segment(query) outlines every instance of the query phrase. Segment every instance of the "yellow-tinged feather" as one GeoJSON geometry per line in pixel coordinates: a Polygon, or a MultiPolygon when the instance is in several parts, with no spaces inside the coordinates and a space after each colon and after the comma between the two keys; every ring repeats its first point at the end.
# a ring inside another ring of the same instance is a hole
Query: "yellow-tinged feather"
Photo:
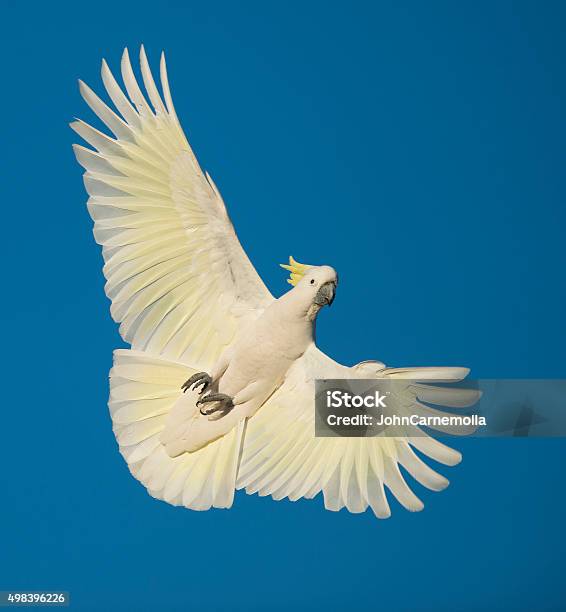
{"type": "Polygon", "coordinates": [[[280,264],[281,267],[291,272],[290,279],[287,279],[287,282],[295,287],[304,275],[307,270],[312,266],[304,264],[297,262],[291,255],[289,258],[289,264],[280,264]]]}

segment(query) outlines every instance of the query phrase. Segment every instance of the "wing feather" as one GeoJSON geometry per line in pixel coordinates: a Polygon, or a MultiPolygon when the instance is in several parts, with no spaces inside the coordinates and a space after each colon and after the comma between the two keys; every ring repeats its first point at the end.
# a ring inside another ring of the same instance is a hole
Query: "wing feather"
{"type": "Polygon", "coordinates": [[[79,82],[80,91],[87,104],[112,133],[112,137],[78,119],[70,125],[94,150],[75,144],[75,155],[85,170],[84,183],[89,196],[88,209],[94,221],[94,237],[103,248],[106,293],[112,302],[111,314],[120,325],[120,333],[133,349],[143,349],[208,370],[225,347],[233,341],[238,329],[260,313],[273,299],[248,259],[238,240],[219,192],[209,175],[203,173],[178,122],[170,92],[164,55],[159,63],[163,98],[152,74],[144,47],[140,51],[140,66],[145,95],[136,79],[127,48],[120,63],[125,93],[103,59],[101,69],[102,80],[116,112],[83,82],[79,82]]]}
{"type": "Polygon", "coordinates": [[[135,129],[140,131],[142,123],[139,116],[126,96],[118,84],[109,67],[106,60],[102,59],[101,75],[105,88],[113,103],[127,123],[135,129]]]}
{"type": "MultiPolygon", "coordinates": [[[[388,518],[391,512],[385,488],[409,511],[420,511],[424,505],[407,484],[400,466],[419,483],[436,492],[448,486],[448,480],[428,466],[411,448],[447,465],[455,465],[460,460],[460,454],[427,435],[416,427],[407,428],[407,435],[394,438],[379,436],[368,438],[315,438],[314,433],[314,379],[323,379],[368,377],[362,373],[334,362],[314,346],[291,368],[283,385],[248,423],[236,486],[251,494],[270,495],[277,500],[287,497],[293,501],[302,497],[311,498],[322,491],[326,508],[335,511],[345,508],[352,513],[364,512],[369,506],[378,518],[388,518]]],[[[433,410],[419,403],[417,398],[443,405],[459,407],[473,403],[477,396],[467,390],[450,391],[412,381],[435,381],[456,380],[468,374],[464,368],[413,368],[391,369],[382,367],[378,376],[409,380],[405,388],[415,410],[423,414],[433,410]]]]}

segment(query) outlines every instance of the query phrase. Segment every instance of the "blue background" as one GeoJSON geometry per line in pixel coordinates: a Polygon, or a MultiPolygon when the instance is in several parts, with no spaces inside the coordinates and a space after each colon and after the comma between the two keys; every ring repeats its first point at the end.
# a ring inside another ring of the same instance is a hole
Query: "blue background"
{"type": "Polygon", "coordinates": [[[238,494],[233,510],[195,513],[152,500],[128,472],[115,444],[106,407],[111,350],[122,345],[104,295],[100,253],[92,237],[81,176],[70,147],[76,139],[66,123],[76,116],[93,120],[75,88],[79,76],[100,91],[99,60],[104,56],[117,68],[122,47],[145,43],[153,64],[165,47],[176,108],[202,162],[219,184],[246,250],[276,296],[287,288],[278,265],[291,253],[301,261],[335,265],[341,281],[335,306],[320,316],[319,345],[342,363],[375,358],[392,365],[469,365],[475,377],[566,377],[564,254],[566,133],[565,8],[561,2],[273,2],[5,4],[0,42],[3,61],[2,241],[2,415],[0,453],[0,589],[65,589],[71,591],[74,609],[191,610],[351,609],[356,610],[564,610],[565,440],[467,440],[454,443],[465,454],[461,466],[441,469],[453,483],[438,495],[414,486],[427,505],[421,514],[410,514],[394,502],[391,520],[323,511],[320,499],[290,503],[238,494]]]}

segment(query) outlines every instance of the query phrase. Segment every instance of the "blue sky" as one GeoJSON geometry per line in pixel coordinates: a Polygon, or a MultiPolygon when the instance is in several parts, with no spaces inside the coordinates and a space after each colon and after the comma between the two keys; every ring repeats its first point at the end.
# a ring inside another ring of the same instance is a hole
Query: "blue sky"
{"type": "Polygon", "coordinates": [[[414,487],[425,502],[425,511],[413,516],[394,503],[391,520],[323,511],[321,501],[280,502],[238,494],[233,510],[195,513],[152,500],[130,476],[117,450],[105,404],[112,349],[122,346],[103,291],[100,252],[93,240],[80,171],[70,149],[75,137],[66,124],[76,116],[93,119],[76,90],[79,76],[100,91],[99,62],[103,56],[115,67],[125,44],[134,52],[142,41],[154,63],[164,47],[177,111],[201,161],[221,189],[244,247],[274,295],[288,289],[278,264],[292,254],[300,261],[332,264],[340,274],[340,289],[332,309],[320,315],[318,344],[340,362],[351,363],[373,358],[394,365],[468,365],[474,377],[566,378],[564,254],[566,132],[565,13],[559,2],[309,2],[11,4],[5,8],[0,45],[4,59],[2,184],[3,220],[3,409],[0,482],[0,589],[62,589],[70,591],[74,609],[201,610],[533,610],[564,609],[564,440],[467,440],[454,442],[465,455],[461,466],[444,470],[452,485],[439,495],[414,487]]]}

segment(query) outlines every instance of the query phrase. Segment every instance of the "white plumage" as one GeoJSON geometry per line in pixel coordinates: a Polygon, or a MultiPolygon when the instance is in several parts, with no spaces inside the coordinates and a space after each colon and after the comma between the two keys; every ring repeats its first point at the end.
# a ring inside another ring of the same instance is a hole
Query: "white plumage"
{"type": "Polygon", "coordinates": [[[408,379],[406,394],[418,406],[419,400],[446,406],[470,405],[476,399],[462,391],[446,392],[413,381],[459,380],[468,374],[465,368],[419,368],[389,369],[378,362],[365,362],[351,368],[338,364],[316,348],[312,328],[318,309],[332,298],[338,280],[332,268],[303,266],[291,261],[291,290],[277,301],[269,293],[239,243],[221,197],[210,176],[202,172],[179,123],[170,94],[164,55],[160,67],[162,95],[158,91],[142,46],[140,60],[145,96],[136,79],[126,50],[120,63],[125,94],[106,64],[102,63],[102,80],[118,115],[81,81],[80,94],[114,136],[109,136],[78,120],[70,125],[93,149],[74,145],[77,160],[86,170],[84,178],[96,241],[103,246],[105,290],[111,301],[111,313],[132,350],[116,350],[110,377],[110,410],[119,447],[131,471],[157,499],[199,510],[231,507],[235,489],[294,500],[323,492],[326,509],[364,512],[369,506],[380,519],[390,515],[386,488],[409,510],[421,510],[422,504],[404,481],[399,465],[426,488],[441,490],[449,483],[417,457],[412,448],[441,463],[453,466],[461,460],[460,454],[428,436],[412,431],[402,438],[314,438],[314,381],[318,378],[378,378],[408,379]],[[202,415],[196,390],[183,394],[181,385],[197,372],[209,372],[216,391],[232,398],[234,407],[225,415],[202,415]]]}

